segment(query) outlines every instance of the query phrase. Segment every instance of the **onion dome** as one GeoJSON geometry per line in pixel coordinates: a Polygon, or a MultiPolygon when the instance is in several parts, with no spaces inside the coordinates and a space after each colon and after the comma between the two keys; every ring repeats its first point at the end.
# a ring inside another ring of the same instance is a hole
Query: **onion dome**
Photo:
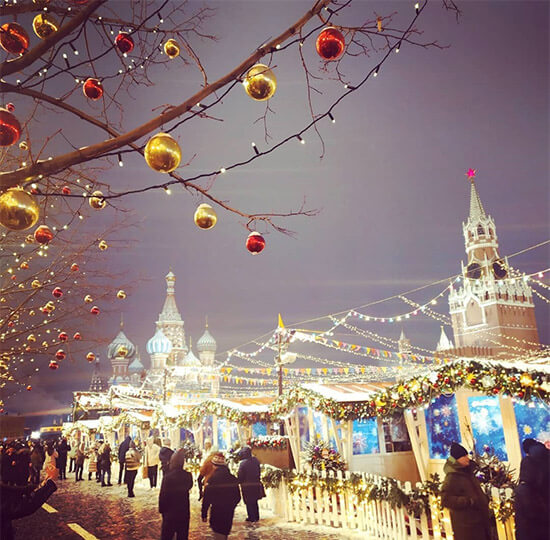
{"type": "Polygon", "coordinates": [[[217,348],[217,345],[215,340],[208,330],[208,325],[207,323],[205,331],[202,336],[198,339],[197,344],[197,349],[199,353],[206,352],[215,352],[217,348]]]}
{"type": "Polygon", "coordinates": [[[146,347],[148,354],[169,354],[172,350],[172,344],[170,340],[166,337],[160,328],[158,328],[154,336],[147,342],[146,347]]]}
{"type": "Polygon", "coordinates": [[[132,363],[128,366],[128,371],[131,373],[139,373],[144,370],[144,366],[143,365],[140,361],[138,357],[136,357],[132,363]]]}
{"type": "Polygon", "coordinates": [[[181,366],[188,367],[198,367],[202,366],[202,365],[200,361],[194,354],[191,348],[181,363],[181,366]]]}
{"type": "Polygon", "coordinates": [[[116,337],[109,345],[107,349],[107,356],[109,360],[111,360],[117,357],[123,357],[129,360],[133,359],[136,354],[136,348],[134,344],[129,340],[122,330],[120,330],[116,337]]]}

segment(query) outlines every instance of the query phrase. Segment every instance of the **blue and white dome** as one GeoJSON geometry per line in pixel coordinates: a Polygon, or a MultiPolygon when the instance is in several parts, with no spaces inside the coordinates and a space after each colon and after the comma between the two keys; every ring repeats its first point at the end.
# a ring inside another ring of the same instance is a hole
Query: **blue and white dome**
{"type": "Polygon", "coordinates": [[[191,348],[181,363],[181,366],[188,367],[201,367],[202,365],[200,361],[194,354],[191,348]]]}
{"type": "Polygon", "coordinates": [[[134,344],[128,339],[121,329],[118,334],[115,338],[109,345],[107,349],[107,356],[110,361],[117,357],[123,357],[129,360],[131,360],[135,357],[136,353],[136,348],[134,344]]]}
{"type": "Polygon", "coordinates": [[[139,373],[143,371],[145,369],[143,365],[138,357],[136,357],[132,363],[128,366],[128,371],[131,373],[139,373]]]}
{"type": "Polygon", "coordinates": [[[204,352],[215,352],[217,348],[217,344],[215,340],[208,330],[208,326],[207,325],[205,331],[197,342],[197,349],[199,353],[204,352]]]}
{"type": "Polygon", "coordinates": [[[171,341],[167,338],[160,328],[158,328],[154,336],[147,342],[146,347],[147,353],[151,355],[156,354],[169,354],[172,350],[172,345],[171,341]]]}

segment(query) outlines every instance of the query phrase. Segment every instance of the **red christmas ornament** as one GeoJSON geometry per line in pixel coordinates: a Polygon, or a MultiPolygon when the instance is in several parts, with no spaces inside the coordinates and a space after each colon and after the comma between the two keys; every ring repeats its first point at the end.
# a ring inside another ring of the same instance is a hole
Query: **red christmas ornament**
{"type": "Polygon", "coordinates": [[[8,327],[12,328],[14,326],[14,322],[13,321],[9,321],[8,323],[8,327]]]}
{"type": "Polygon", "coordinates": [[[98,79],[90,78],[85,81],[83,88],[83,92],[86,97],[92,100],[99,100],[103,95],[103,88],[101,83],[98,79]]]}
{"type": "Polygon", "coordinates": [[[29,268],[29,266],[27,262],[22,262],[20,265],[20,269],[21,269],[25,270],[29,268]]]}
{"type": "Polygon", "coordinates": [[[43,244],[47,244],[53,239],[54,235],[50,228],[46,225],[41,225],[35,230],[34,234],[34,238],[38,243],[43,244]]]}
{"type": "Polygon", "coordinates": [[[62,194],[66,195],[70,195],[71,194],[71,190],[68,186],[64,186],[62,189],[62,194]]]}
{"type": "Polygon", "coordinates": [[[96,306],[93,306],[90,311],[92,315],[98,315],[100,313],[100,309],[96,306]]]}
{"type": "Polygon", "coordinates": [[[77,332],[73,335],[73,339],[78,341],[81,340],[81,334],[78,332],[77,332]]]}
{"type": "Polygon", "coordinates": [[[0,31],[0,45],[3,49],[12,54],[18,54],[20,55],[26,52],[29,46],[30,41],[27,33],[23,27],[17,23],[11,22],[12,23],[7,23],[1,26],[0,31]]]}
{"type": "Polygon", "coordinates": [[[342,33],[334,27],[328,27],[321,31],[316,41],[316,49],[321,58],[327,61],[338,59],[343,53],[345,48],[345,39],[342,33]]]}
{"type": "Polygon", "coordinates": [[[499,387],[495,387],[493,390],[493,394],[497,394],[499,393],[501,389],[499,387]]]}
{"type": "Polygon", "coordinates": [[[68,334],[65,332],[60,332],[58,336],[58,339],[63,342],[66,342],[68,339],[68,334]]]}
{"type": "Polygon", "coordinates": [[[94,353],[93,352],[89,352],[86,356],[87,361],[89,362],[93,362],[95,359],[96,358],[94,353]]]}
{"type": "Polygon", "coordinates": [[[60,287],[56,287],[52,292],[52,294],[55,298],[59,298],[63,296],[63,292],[61,288],[60,287]]]}
{"type": "Polygon", "coordinates": [[[60,360],[64,360],[66,358],[66,354],[64,350],[63,349],[59,349],[55,354],[56,359],[62,361],[60,360]]]}
{"type": "Polygon", "coordinates": [[[59,367],[59,365],[57,361],[52,359],[49,363],[49,365],[48,367],[53,370],[57,370],[59,367]]]}
{"type": "Polygon", "coordinates": [[[0,108],[0,147],[7,147],[16,143],[20,138],[22,129],[20,123],[14,115],[6,109],[0,108]]]}
{"type": "Polygon", "coordinates": [[[134,46],[134,42],[132,37],[128,33],[124,32],[120,32],[115,39],[115,44],[121,53],[125,54],[129,53],[133,50],[134,46]]]}
{"type": "Polygon", "coordinates": [[[79,268],[78,264],[74,263],[73,263],[70,268],[72,272],[76,272],[80,269],[79,268]]]}
{"type": "Polygon", "coordinates": [[[260,253],[265,247],[266,241],[260,233],[254,231],[249,234],[246,241],[246,247],[248,251],[254,255],[260,253]]]}
{"type": "Polygon", "coordinates": [[[11,102],[6,105],[6,109],[10,112],[14,112],[15,109],[15,105],[11,102]]]}
{"type": "Polygon", "coordinates": [[[27,391],[31,391],[32,390],[32,386],[30,385],[29,384],[26,388],[27,391]]]}

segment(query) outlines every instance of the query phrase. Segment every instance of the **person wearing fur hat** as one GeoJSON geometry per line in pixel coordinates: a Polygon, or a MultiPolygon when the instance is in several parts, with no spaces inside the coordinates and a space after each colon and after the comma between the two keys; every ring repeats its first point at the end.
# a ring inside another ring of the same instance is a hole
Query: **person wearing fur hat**
{"type": "Polygon", "coordinates": [[[210,526],[213,531],[215,540],[226,540],[231,530],[235,508],[241,499],[238,481],[236,477],[231,474],[228,468],[223,453],[216,453],[212,458],[211,462],[214,467],[214,471],[205,486],[204,491],[201,516],[203,523],[207,521],[208,512],[210,508],[210,526]]]}
{"type": "Polygon", "coordinates": [[[258,500],[265,496],[265,492],[260,480],[260,463],[258,459],[252,455],[251,447],[245,446],[239,451],[238,455],[241,460],[238,471],[238,480],[241,487],[242,496],[246,506],[248,515],[246,521],[251,522],[255,522],[259,521],[259,515],[258,500]]]}
{"type": "Polygon", "coordinates": [[[161,540],[172,540],[175,533],[177,540],[188,540],[190,513],[189,492],[193,485],[193,479],[191,474],[183,468],[185,460],[185,451],[181,449],[172,455],[169,464],[169,469],[163,476],[159,497],[159,511],[162,515],[162,519],[161,540]]]}
{"type": "Polygon", "coordinates": [[[519,477],[519,483],[514,492],[516,540],[548,540],[550,533],[550,452],[541,442],[528,438],[523,441],[522,446],[525,456],[521,461],[519,477]]]}
{"type": "Polygon", "coordinates": [[[450,450],[450,455],[444,466],[445,478],[441,490],[441,502],[443,507],[449,508],[452,526],[455,540],[492,540],[492,529],[489,506],[489,500],[483,491],[478,479],[474,476],[474,463],[470,460],[467,450],[458,443],[452,442],[450,450]]]}

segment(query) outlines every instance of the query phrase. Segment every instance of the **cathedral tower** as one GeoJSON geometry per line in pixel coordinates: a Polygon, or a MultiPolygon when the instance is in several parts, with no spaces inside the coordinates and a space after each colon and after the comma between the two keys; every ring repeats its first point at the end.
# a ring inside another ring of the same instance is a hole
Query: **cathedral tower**
{"type": "Polygon", "coordinates": [[[469,216],[463,228],[467,260],[467,265],[462,264],[463,286],[457,289],[451,289],[449,301],[455,344],[455,353],[462,356],[495,356],[503,359],[521,357],[521,348],[526,351],[539,349],[539,343],[532,292],[530,287],[520,274],[509,267],[508,262],[500,257],[495,224],[491,216],[486,214],[477,190],[472,173],[470,177],[471,187],[469,216]]]}

